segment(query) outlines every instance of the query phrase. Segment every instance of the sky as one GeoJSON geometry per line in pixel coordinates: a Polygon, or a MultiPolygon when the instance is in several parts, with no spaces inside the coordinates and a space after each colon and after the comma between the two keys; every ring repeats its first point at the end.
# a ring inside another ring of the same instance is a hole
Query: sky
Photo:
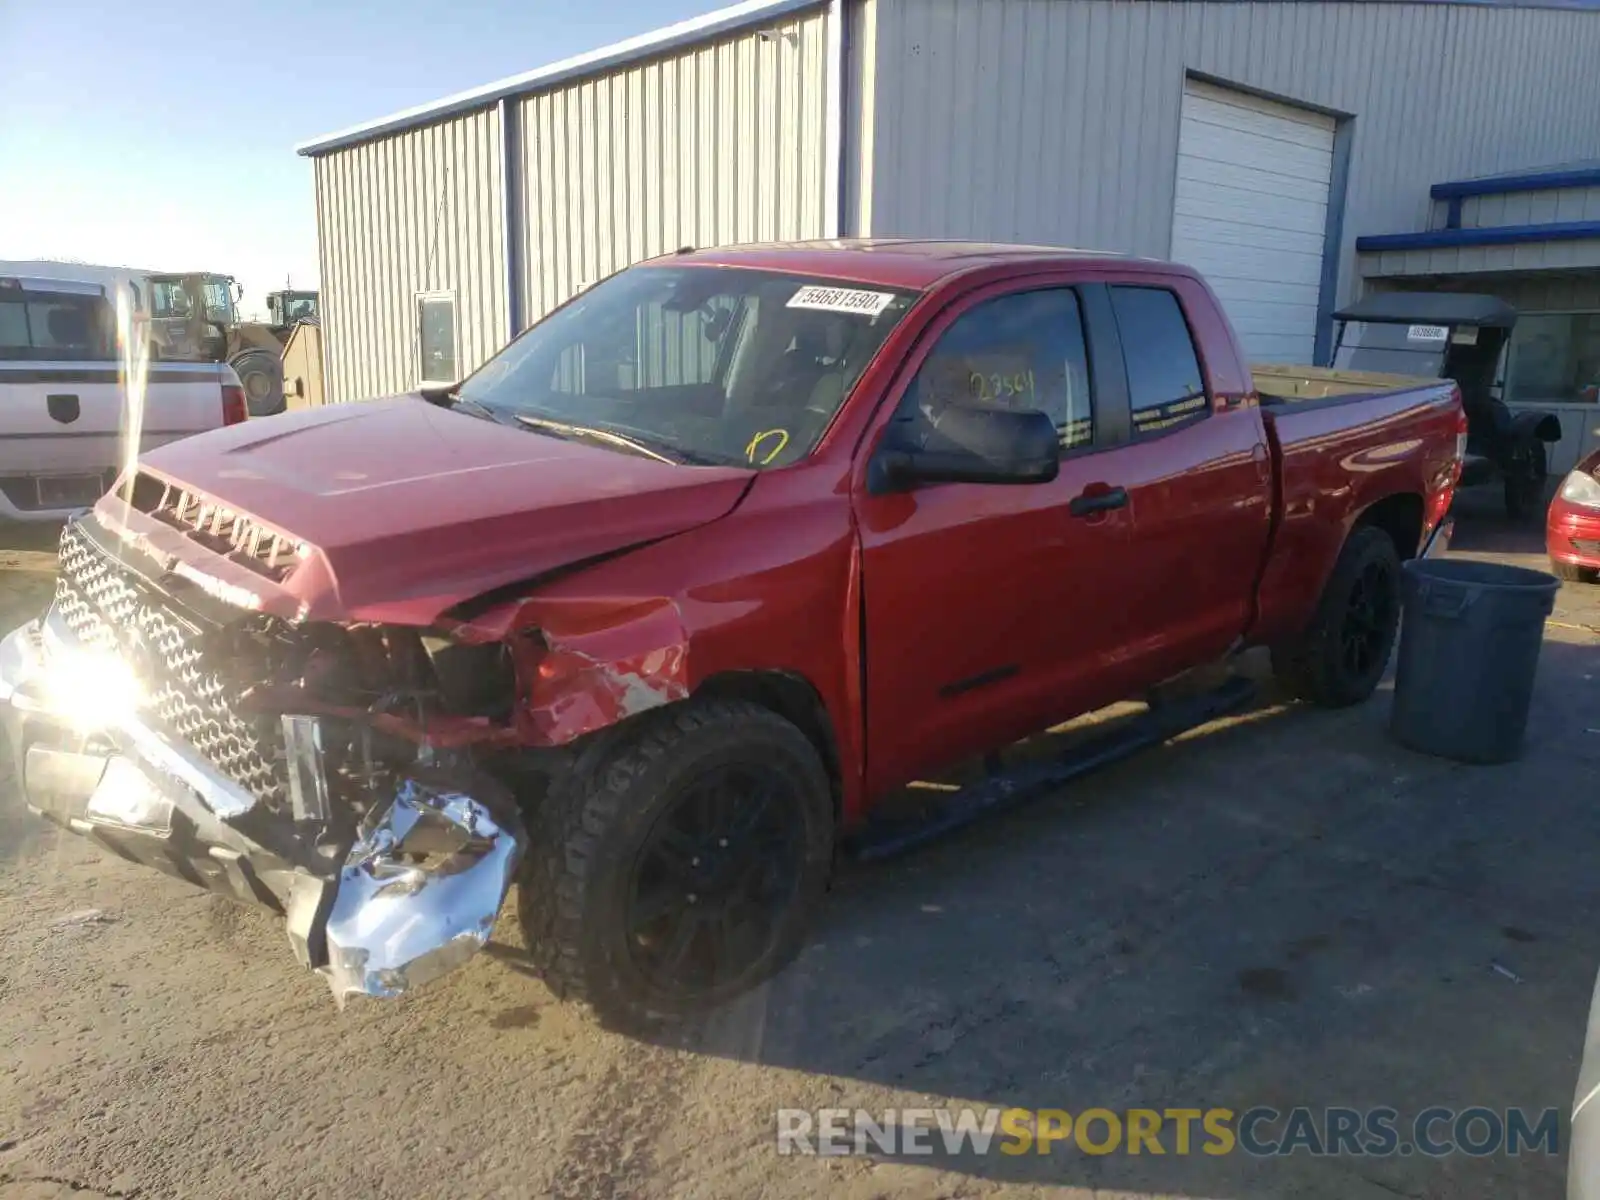
{"type": "Polygon", "coordinates": [[[545,0],[367,0],[323,0],[304,6],[232,0],[216,5],[137,4],[104,0],[0,0],[0,260],[50,258],[159,270],[232,273],[244,287],[243,310],[259,316],[267,291],[315,286],[318,263],[311,163],[291,149],[300,142],[712,10],[729,0],[599,0],[586,4],[545,0]]]}

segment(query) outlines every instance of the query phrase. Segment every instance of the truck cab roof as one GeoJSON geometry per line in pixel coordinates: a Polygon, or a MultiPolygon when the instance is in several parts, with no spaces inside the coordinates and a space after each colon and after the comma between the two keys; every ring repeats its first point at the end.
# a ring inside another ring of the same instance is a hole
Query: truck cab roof
{"type": "Polygon", "coordinates": [[[0,276],[0,290],[18,290],[30,293],[46,293],[64,295],[104,296],[104,287],[90,282],[51,278],[12,276],[0,276]]]}
{"type": "Polygon", "coordinates": [[[927,239],[862,238],[742,245],[701,250],[687,248],[654,262],[737,267],[817,276],[903,289],[923,290],[953,276],[991,267],[1103,264],[1134,265],[1172,276],[1193,274],[1186,268],[1162,261],[1073,248],[927,239]]]}

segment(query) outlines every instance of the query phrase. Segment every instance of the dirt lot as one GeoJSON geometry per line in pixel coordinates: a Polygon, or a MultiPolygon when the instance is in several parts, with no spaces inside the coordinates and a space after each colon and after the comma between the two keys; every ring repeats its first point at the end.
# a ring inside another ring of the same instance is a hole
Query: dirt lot
{"type": "MultiPolygon", "coordinates": [[[[1015,1194],[1223,1197],[1559,1197],[1561,1157],[1340,1158],[1083,1155],[882,1160],[777,1158],[774,1110],[823,1106],[1229,1107],[1313,1105],[1567,1108],[1600,948],[1600,590],[1566,587],[1548,631],[1527,758],[1511,767],[1471,768],[1407,753],[1385,739],[1386,697],[1337,715],[1266,706],[1075,786],[1057,798],[891,865],[845,871],[802,962],[685,1048],[620,1038],[581,1021],[518,970],[514,954],[481,957],[462,973],[404,1002],[334,1009],[322,980],[297,970],[277,922],[99,854],[29,819],[9,784],[0,802],[0,1199],[126,1196],[508,1196],[939,1197],[1015,1194]]],[[[47,553],[0,555],[5,626],[37,606],[50,587],[47,553]]],[[[1457,545],[1538,566],[1530,543],[1486,520],[1464,531],[1457,545]]]]}

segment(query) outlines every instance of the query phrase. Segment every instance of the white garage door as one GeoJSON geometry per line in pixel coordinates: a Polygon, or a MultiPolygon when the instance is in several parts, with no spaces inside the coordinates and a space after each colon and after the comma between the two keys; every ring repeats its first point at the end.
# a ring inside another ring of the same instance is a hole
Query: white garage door
{"type": "Polygon", "coordinates": [[[1171,250],[1172,259],[1202,270],[1221,299],[1251,359],[1307,363],[1312,361],[1329,197],[1335,121],[1330,117],[1191,80],[1183,101],[1171,250]]]}

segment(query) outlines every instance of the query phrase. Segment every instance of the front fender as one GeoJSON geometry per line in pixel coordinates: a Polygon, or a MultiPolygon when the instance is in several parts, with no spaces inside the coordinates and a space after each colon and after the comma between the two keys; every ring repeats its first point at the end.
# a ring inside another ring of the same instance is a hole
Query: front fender
{"type": "Polygon", "coordinates": [[[457,635],[468,641],[507,639],[512,646],[519,682],[513,721],[520,741],[530,746],[561,746],[654,707],[681,700],[689,696],[689,634],[675,601],[665,597],[619,605],[532,598],[487,614],[458,628],[457,635]]]}

